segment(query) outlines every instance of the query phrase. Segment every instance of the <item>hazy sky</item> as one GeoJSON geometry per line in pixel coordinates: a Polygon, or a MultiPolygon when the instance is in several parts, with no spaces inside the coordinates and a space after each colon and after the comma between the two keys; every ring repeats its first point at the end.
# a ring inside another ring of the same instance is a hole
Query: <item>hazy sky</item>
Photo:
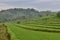
{"type": "Polygon", "coordinates": [[[39,10],[51,10],[56,11],[60,10],[60,0],[0,0],[0,10],[4,9],[13,8],[35,8],[39,10]]]}

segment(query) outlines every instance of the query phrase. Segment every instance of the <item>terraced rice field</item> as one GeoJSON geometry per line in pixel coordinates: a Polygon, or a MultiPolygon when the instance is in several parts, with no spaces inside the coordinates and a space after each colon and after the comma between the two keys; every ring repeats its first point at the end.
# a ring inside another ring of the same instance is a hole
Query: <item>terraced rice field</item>
{"type": "Polygon", "coordinates": [[[50,18],[49,17],[44,17],[46,18],[35,19],[28,21],[30,22],[21,23],[24,25],[35,27],[36,27],[49,28],[60,29],[60,19],[54,17],[50,18]]]}
{"type": "Polygon", "coordinates": [[[48,18],[37,19],[31,20],[30,21],[18,24],[14,23],[4,23],[8,26],[8,30],[10,34],[11,32],[11,40],[60,40],[60,19],[55,18],[57,19],[55,19],[53,16],[50,20],[49,16],[48,18]],[[54,19],[53,20],[53,18],[54,18],[54,19]]]}
{"type": "Polygon", "coordinates": [[[37,31],[29,30],[22,28],[21,28],[18,26],[14,24],[10,23],[9,23],[5,25],[9,26],[8,27],[8,29],[11,34],[11,40],[60,40],[60,33],[56,33],[48,32],[37,31]]]}

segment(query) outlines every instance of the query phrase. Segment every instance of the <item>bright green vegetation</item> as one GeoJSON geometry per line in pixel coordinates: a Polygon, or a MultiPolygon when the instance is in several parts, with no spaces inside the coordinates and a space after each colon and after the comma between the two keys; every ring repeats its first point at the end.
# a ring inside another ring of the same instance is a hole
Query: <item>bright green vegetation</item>
{"type": "MultiPolygon", "coordinates": [[[[57,12],[52,12],[52,11],[42,11],[40,12],[32,8],[31,10],[30,8],[24,9],[22,8],[7,9],[7,10],[2,10],[0,11],[0,23],[8,22],[7,23],[5,23],[5,26],[8,27],[8,32],[9,32],[7,35],[8,35],[8,38],[10,39],[9,35],[8,34],[11,33],[11,40],[60,40],[60,12],[57,13],[57,12]],[[9,22],[9,23],[8,23],[9,22]],[[13,23],[12,22],[13,22],[13,23]]],[[[3,30],[5,31],[3,28],[2,33],[3,33],[3,30]]],[[[2,40],[1,38],[0,40],[2,40]]],[[[0,30],[1,30],[1,29],[0,30]]],[[[1,33],[0,34],[1,34],[1,33]]],[[[1,36],[1,35],[0,35],[1,36]]]]}
{"type": "Polygon", "coordinates": [[[53,17],[49,16],[47,17],[45,17],[33,19],[27,22],[21,24],[23,24],[24,25],[36,27],[49,28],[60,29],[60,19],[56,17],[52,16],[53,17]]]}
{"type": "Polygon", "coordinates": [[[8,27],[8,31],[10,32],[12,37],[11,36],[11,40],[60,40],[60,33],[57,32],[56,33],[54,32],[47,32],[50,31],[59,31],[60,32],[60,19],[54,16],[47,16],[49,17],[44,17],[40,18],[32,19],[28,21],[24,21],[22,22],[21,20],[20,24],[16,23],[5,23],[8,27]],[[43,31],[35,31],[36,29],[39,30],[45,30],[45,32],[43,31]],[[29,31],[29,29],[30,29],[30,30],[29,31]],[[32,31],[32,29],[33,29],[33,30],[32,31]]]}
{"type": "Polygon", "coordinates": [[[21,28],[18,26],[12,23],[6,23],[6,24],[8,27],[9,32],[10,32],[12,37],[10,38],[13,40],[60,40],[60,33],[54,33],[44,32],[40,32],[36,31],[28,30],[21,28]]]}

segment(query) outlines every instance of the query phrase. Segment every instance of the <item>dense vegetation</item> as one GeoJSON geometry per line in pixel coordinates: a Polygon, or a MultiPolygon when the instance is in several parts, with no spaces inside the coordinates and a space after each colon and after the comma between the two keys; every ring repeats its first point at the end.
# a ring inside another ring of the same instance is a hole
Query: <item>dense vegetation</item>
{"type": "Polygon", "coordinates": [[[21,28],[19,28],[23,26],[18,26],[13,23],[6,23],[6,24],[8,27],[9,33],[11,33],[11,40],[60,40],[59,36],[60,38],[60,33],[55,33],[51,32],[53,33],[48,32],[44,32],[38,31],[29,30],[21,28]]]}
{"type": "Polygon", "coordinates": [[[42,11],[40,12],[32,8],[32,9],[27,8],[29,9],[18,8],[15,8],[13,9],[9,9],[0,11],[0,22],[10,21],[21,20],[25,20],[33,18],[42,17],[43,16],[54,15],[55,12],[47,11],[42,11]]]}
{"type": "Polygon", "coordinates": [[[7,26],[3,24],[0,24],[0,40],[10,40],[10,34],[8,33],[7,26]]]}
{"type": "Polygon", "coordinates": [[[57,13],[57,17],[60,18],[60,11],[57,13]]]}
{"type": "MultiPolygon", "coordinates": [[[[34,9],[28,9],[30,8],[26,9],[20,8],[15,8],[13,9],[9,9],[0,11],[0,22],[4,23],[3,22],[4,22],[5,26],[6,25],[8,29],[8,33],[9,32],[11,36],[11,40],[60,40],[59,36],[60,38],[60,13],[59,11],[56,15],[56,12],[46,11],[42,11],[40,12],[34,9]],[[13,23],[13,21],[14,21],[14,22],[13,23]]],[[[9,38],[10,38],[10,37],[9,36],[9,38]]]]}
{"type": "Polygon", "coordinates": [[[19,25],[22,26],[23,28],[30,28],[31,29],[31,28],[36,30],[39,31],[41,29],[43,32],[45,29],[46,31],[49,30],[49,31],[53,32],[53,31],[56,32],[56,31],[60,32],[59,28],[60,29],[60,19],[55,16],[47,16],[47,17],[42,17],[42,18],[40,17],[40,18],[36,18],[23,23],[21,21],[19,25]],[[57,30],[55,30],[56,28],[57,30]],[[25,25],[23,26],[23,25],[25,25]],[[50,29],[52,29],[50,30],[50,29]],[[43,29],[42,28],[43,28],[43,29]],[[53,30],[54,29],[54,30],[53,30]],[[54,30],[55,30],[55,31],[54,30]]]}
{"type": "Polygon", "coordinates": [[[28,22],[24,21],[21,21],[17,23],[13,23],[9,22],[10,23],[5,23],[8,27],[9,34],[10,32],[11,34],[11,40],[60,40],[59,36],[60,38],[60,19],[55,16],[44,16],[46,17],[41,17],[32,19],[27,21],[28,22]]]}

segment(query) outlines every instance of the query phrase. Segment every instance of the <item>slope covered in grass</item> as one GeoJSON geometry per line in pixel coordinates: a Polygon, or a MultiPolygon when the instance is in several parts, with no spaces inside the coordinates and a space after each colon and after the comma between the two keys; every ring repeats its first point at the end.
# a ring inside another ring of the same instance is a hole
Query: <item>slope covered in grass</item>
{"type": "Polygon", "coordinates": [[[20,24],[18,23],[17,25],[16,23],[5,23],[7,25],[8,29],[9,32],[11,33],[11,40],[60,40],[60,33],[57,33],[58,30],[60,32],[60,19],[54,16],[48,16],[48,17],[36,18],[36,19],[31,19],[31,20],[25,22],[23,21],[23,22],[20,22],[20,24]],[[38,30],[36,31],[36,29],[38,30]],[[45,32],[43,30],[45,30],[45,32]],[[47,31],[49,31],[48,33],[47,31]],[[53,32],[54,30],[55,32],[53,32]],[[40,31],[39,31],[40,30],[40,31]],[[51,31],[52,31],[52,32],[51,31]],[[56,33],[55,33],[56,32],[56,33]]]}
{"type": "Polygon", "coordinates": [[[37,27],[50,28],[60,29],[60,18],[58,18],[54,16],[47,16],[49,17],[45,17],[33,19],[26,22],[22,23],[24,25],[37,27]]]}
{"type": "Polygon", "coordinates": [[[8,27],[8,29],[11,34],[11,40],[60,40],[60,33],[54,33],[44,32],[40,32],[36,31],[28,30],[21,28],[18,26],[12,23],[6,23],[6,24],[8,27]]]}

